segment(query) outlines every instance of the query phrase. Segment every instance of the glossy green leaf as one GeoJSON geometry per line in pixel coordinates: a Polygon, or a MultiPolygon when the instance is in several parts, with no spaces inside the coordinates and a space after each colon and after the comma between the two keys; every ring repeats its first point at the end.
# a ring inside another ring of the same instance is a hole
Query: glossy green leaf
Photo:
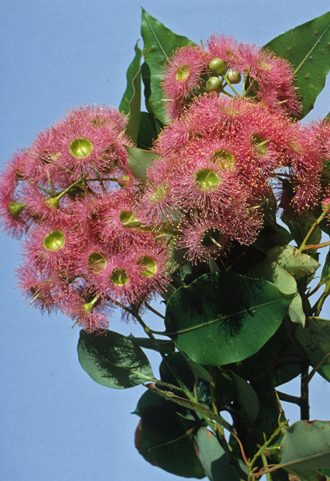
{"type": "Polygon", "coordinates": [[[147,170],[152,164],[159,156],[151,151],[145,150],[135,147],[127,147],[128,155],[128,163],[131,170],[134,176],[141,181],[144,182],[146,181],[147,170]]]}
{"type": "Polygon", "coordinates": [[[128,121],[126,131],[129,137],[135,142],[136,142],[138,136],[141,113],[141,70],[140,65],[142,54],[142,52],[136,43],[135,50],[135,55],[131,63],[128,68],[126,76],[127,80],[127,86],[119,106],[119,110],[128,116],[128,121]]]}
{"type": "Polygon", "coordinates": [[[240,481],[240,477],[239,475],[232,465],[229,455],[224,450],[214,435],[206,428],[203,427],[198,430],[195,439],[197,449],[197,453],[202,465],[209,480],[214,481],[240,481]]]}
{"type": "Polygon", "coordinates": [[[299,342],[305,351],[311,363],[326,380],[330,381],[330,321],[317,318],[309,318],[305,328],[298,328],[296,332],[296,336],[299,342]]]}
{"type": "Polygon", "coordinates": [[[281,465],[288,471],[301,477],[307,481],[320,481],[320,469],[330,467],[330,422],[326,421],[298,421],[288,428],[281,442],[281,465]]]}
{"type": "Polygon", "coordinates": [[[136,430],[135,439],[135,445],[141,455],[150,463],[178,476],[197,478],[201,478],[205,476],[204,470],[196,454],[194,444],[194,440],[193,436],[197,429],[196,423],[182,418],[173,410],[163,405],[158,406],[154,405],[143,409],[141,413],[141,419],[136,430]]]}
{"type": "Polygon", "coordinates": [[[301,295],[298,293],[297,284],[293,276],[289,272],[276,262],[272,261],[267,258],[265,261],[259,264],[249,271],[249,275],[266,279],[274,284],[279,290],[285,294],[293,294],[294,297],[289,307],[288,313],[291,321],[303,325],[305,324],[305,314],[303,310],[301,295]]]}
{"type": "MultiPolygon", "coordinates": [[[[165,407],[167,406],[171,403],[165,399],[157,394],[156,392],[151,390],[146,390],[140,398],[135,409],[133,413],[141,417],[144,411],[151,407],[159,408],[160,407],[165,407]]],[[[176,407],[174,404],[172,405],[176,407]]]]}
{"type": "Polygon", "coordinates": [[[329,279],[330,281],[330,250],[329,248],[323,267],[321,275],[321,281],[325,281],[329,279]]]}
{"type": "Polygon", "coordinates": [[[143,51],[145,60],[150,70],[150,85],[151,93],[148,102],[148,108],[163,125],[169,122],[166,116],[166,108],[164,95],[161,84],[163,79],[165,66],[172,54],[179,48],[184,46],[194,44],[188,38],[175,34],[156,19],[142,9],[142,20],[141,31],[144,43],[144,49],[143,51]]]}
{"type": "Polygon", "coordinates": [[[292,246],[288,245],[286,246],[278,246],[271,249],[268,253],[268,259],[271,261],[275,261],[282,267],[292,275],[297,280],[302,278],[306,276],[310,276],[314,274],[319,267],[319,263],[314,259],[310,256],[301,252],[296,248],[292,246]]]}
{"type": "Polygon", "coordinates": [[[167,356],[161,363],[160,368],[161,379],[175,385],[179,385],[178,380],[184,383],[188,388],[192,390],[196,381],[201,380],[208,382],[208,383],[212,381],[212,377],[205,367],[193,361],[183,352],[176,352],[167,356]]]}
{"type": "MultiPolygon", "coordinates": [[[[302,243],[307,233],[315,220],[315,217],[310,213],[302,214],[298,214],[293,211],[289,209],[282,214],[282,220],[289,228],[293,238],[296,242],[298,247],[302,243]]],[[[320,242],[322,234],[321,229],[318,225],[311,236],[310,235],[309,242],[311,244],[316,244],[320,242]]]]}
{"type": "Polygon", "coordinates": [[[270,282],[260,279],[253,279],[230,272],[204,274],[188,286],[179,288],[170,298],[167,305],[165,322],[167,335],[173,337],[178,348],[188,354],[191,359],[202,364],[221,365],[240,361],[252,355],[260,349],[279,327],[293,297],[283,294],[270,282]]]}
{"type": "Polygon", "coordinates": [[[150,149],[153,143],[157,136],[157,132],[155,124],[155,120],[153,116],[146,112],[141,112],[141,115],[138,135],[137,140],[137,146],[142,149],[150,149]]]}
{"type": "Polygon", "coordinates": [[[256,393],[252,386],[247,381],[236,374],[232,371],[231,376],[235,386],[237,397],[238,402],[242,413],[245,419],[252,423],[256,420],[259,412],[259,401],[256,393]]]}
{"type": "Polygon", "coordinates": [[[296,27],[280,35],[267,44],[265,47],[273,52],[277,55],[288,60],[292,64],[295,75],[295,81],[302,103],[303,108],[301,117],[304,117],[313,107],[317,97],[324,87],[327,75],[330,69],[330,11],[323,15],[296,27]]]}
{"type": "Polygon", "coordinates": [[[154,379],[150,364],[144,353],[131,339],[113,331],[104,331],[88,332],[81,329],[78,347],[78,353],[80,364],[93,380],[100,384],[111,388],[120,389],[129,388],[149,381],[154,379]]]}

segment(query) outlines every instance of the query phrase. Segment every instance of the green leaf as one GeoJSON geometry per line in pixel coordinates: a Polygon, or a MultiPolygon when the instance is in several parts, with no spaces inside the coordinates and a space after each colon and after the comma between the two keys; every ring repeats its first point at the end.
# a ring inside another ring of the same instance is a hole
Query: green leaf
{"type": "Polygon", "coordinates": [[[142,8],[142,20],[141,31],[144,43],[144,50],[143,50],[145,61],[150,70],[150,85],[151,93],[148,102],[148,107],[158,120],[164,124],[168,123],[165,110],[165,102],[164,95],[161,84],[163,79],[166,64],[173,53],[179,48],[188,45],[194,45],[187,37],[177,35],[166,27],[142,8]]]}
{"type": "Polygon", "coordinates": [[[126,147],[128,152],[128,163],[130,168],[132,172],[135,177],[143,182],[146,182],[147,169],[151,166],[155,159],[159,158],[159,156],[151,151],[145,150],[135,147],[126,147]]]}
{"type": "Polygon", "coordinates": [[[126,76],[127,80],[127,86],[119,106],[119,110],[128,116],[128,123],[126,129],[128,135],[135,143],[138,136],[141,112],[140,114],[141,104],[141,72],[140,63],[142,55],[142,52],[139,48],[137,43],[135,49],[135,55],[131,63],[128,68],[126,76]]]}
{"type": "Polygon", "coordinates": [[[321,275],[321,281],[325,281],[329,279],[330,281],[330,250],[329,248],[324,264],[321,275]]]}
{"type": "Polygon", "coordinates": [[[271,261],[275,261],[282,267],[286,270],[297,280],[302,278],[306,276],[310,276],[314,274],[319,267],[319,263],[314,259],[310,256],[301,252],[296,248],[292,246],[288,245],[286,246],[278,246],[271,249],[268,253],[268,259],[271,261]]]}
{"type": "Polygon", "coordinates": [[[80,364],[93,380],[100,384],[111,388],[120,389],[129,388],[146,382],[154,379],[150,364],[144,353],[131,339],[113,331],[104,331],[88,332],[81,329],[78,347],[78,353],[80,364]]]}
{"type": "Polygon", "coordinates": [[[324,87],[327,75],[330,68],[330,11],[323,15],[296,27],[280,35],[267,44],[265,47],[273,52],[277,55],[288,60],[293,65],[295,76],[295,81],[302,103],[303,108],[301,117],[304,117],[313,107],[317,97],[324,87]]]}
{"type": "Polygon", "coordinates": [[[330,467],[330,422],[326,421],[298,421],[288,428],[282,439],[281,446],[281,465],[288,471],[301,477],[307,481],[320,481],[320,469],[330,467]]]}
{"type": "Polygon", "coordinates": [[[229,455],[224,450],[217,440],[213,433],[203,427],[198,430],[198,431],[195,437],[197,448],[197,453],[202,465],[209,480],[214,481],[240,481],[240,476],[231,464],[229,455]]]}
{"type": "Polygon", "coordinates": [[[211,382],[212,378],[207,369],[190,359],[185,353],[179,352],[175,352],[166,357],[161,363],[160,368],[161,379],[174,385],[178,385],[178,378],[190,389],[193,389],[196,380],[201,379],[207,382],[211,382]]]}
{"type": "MultiPolygon", "coordinates": [[[[288,209],[283,213],[282,218],[283,222],[285,222],[289,228],[293,238],[296,242],[298,246],[302,243],[307,233],[314,222],[316,218],[310,213],[302,214],[298,214],[291,210],[292,209],[288,209]]],[[[309,242],[311,244],[318,244],[321,240],[322,234],[321,229],[318,225],[311,236],[310,235],[309,242]]]]}
{"type": "Polygon", "coordinates": [[[154,350],[161,353],[168,354],[173,353],[175,348],[175,347],[172,341],[168,340],[152,339],[148,338],[144,338],[134,337],[132,334],[128,337],[137,345],[142,348],[154,350]]]}
{"type": "Polygon", "coordinates": [[[169,408],[164,406],[163,401],[162,404],[150,406],[142,410],[141,415],[141,419],[136,430],[135,441],[135,445],[141,455],[150,463],[178,476],[197,478],[201,478],[205,476],[204,470],[196,455],[193,435],[197,428],[196,423],[182,418],[176,412],[169,408]]]}
{"type": "Polygon", "coordinates": [[[191,359],[202,364],[221,365],[241,361],[258,351],[275,332],[279,327],[293,296],[288,296],[282,293],[271,283],[261,279],[253,279],[230,272],[204,274],[188,286],[179,288],[170,298],[167,305],[165,322],[167,334],[175,339],[177,347],[187,353],[191,359]]]}
{"type": "MultiPolygon", "coordinates": [[[[171,403],[165,399],[157,394],[156,392],[151,390],[146,390],[140,398],[135,409],[133,413],[141,417],[144,411],[151,407],[165,407],[167,406],[171,403]]],[[[174,405],[173,403],[173,407],[177,407],[174,405]]]]}
{"type": "Polygon", "coordinates": [[[279,264],[277,262],[273,262],[267,258],[264,262],[260,263],[248,272],[252,277],[260,277],[273,283],[279,290],[285,294],[294,294],[294,297],[289,307],[289,316],[291,321],[303,325],[305,324],[305,314],[303,310],[301,295],[298,293],[297,284],[293,276],[279,264]]]}
{"type": "Polygon", "coordinates": [[[258,415],[260,406],[259,405],[259,401],[256,393],[252,386],[244,379],[239,376],[233,372],[231,372],[231,376],[233,380],[236,390],[238,402],[245,419],[252,423],[255,421],[258,415]]]}
{"type": "Polygon", "coordinates": [[[141,112],[141,115],[138,135],[137,140],[137,147],[144,149],[150,149],[153,143],[157,136],[157,133],[155,125],[155,120],[152,115],[146,112],[141,112]]]}
{"type": "Polygon", "coordinates": [[[317,318],[309,318],[305,328],[298,328],[296,332],[296,336],[299,342],[305,351],[310,361],[311,365],[318,370],[319,374],[323,376],[326,380],[330,381],[330,321],[317,318]]]}

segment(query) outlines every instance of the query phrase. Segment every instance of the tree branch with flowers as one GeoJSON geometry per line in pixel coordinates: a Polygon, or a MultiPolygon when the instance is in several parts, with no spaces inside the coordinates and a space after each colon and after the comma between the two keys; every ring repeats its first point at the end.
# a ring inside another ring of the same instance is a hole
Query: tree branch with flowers
{"type": "Polygon", "coordinates": [[[208,478],[213,481],[255,481],[265,474],[267,480],[325,481],[330,474],[330,421],[309,421],[308,386],[316,372],[330,381],[330,321],[319,316],[330,293],[330,255],[326,256],[319,276],[320,251],[328,245],[330,211],[330,124],[328,118],[311,124],[301,123],[324,86],[329,67],[330,17],[329,12],[277,37],[262,49],[224,36],[213,36],[203,45],[198,45],[176,34],[142,10],[142,49],[136,44],[135,55],[127,71],[127,86],[118,110],[105,106],[82,106],[36,137],[32,145],[15,154],[2,174],[0,189],[0,212],[6,229],[15,236],[25,236],[24,249],[25,262],[18,272],[20,288],[43,311],[60,310],[82,327],[78,348],[80,365],[98,383],[117,390],[144,384],[146,390],[134,411],[140,418],[134,443],[145,460],[181,477],[208,478]],[[125,318],[140,324],[142,337],[126,336],[108,329],[108,315],[119,307],[125,318]],[[281,401],[291,402],[300,406],[301,420],[289,426],[281,401]],[[299,376],[302,382],[300,397],[281,391],[278,386],[299,376]],[[156,377],[145,353],[149,348],[161,354],[160,375],[156,377]],[[155,331],[143,319],[147,310],[164,324],[163,330],[155,331]],[[146,111],[140,109],[143,88],[146,111]]]}

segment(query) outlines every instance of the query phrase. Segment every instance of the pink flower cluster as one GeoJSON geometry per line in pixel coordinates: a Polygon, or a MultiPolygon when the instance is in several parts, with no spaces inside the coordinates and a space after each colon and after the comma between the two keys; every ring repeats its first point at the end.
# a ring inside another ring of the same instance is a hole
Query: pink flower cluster
{"type": "Polygon", "coordinates": [[[163,83],[168,109],[168,114],[171,119],[178,117],[189,100],[203,92],[203,87],[210,76],[220,75],[221,83],[215,84],[215,88],[222,89],[229,85],[229,90],[237,83],[241,83],[243,95],[248,95],[266,104],[269,108],[286,112],[297,116],[300,111],[300,103],[293,83],[294,77],[293,70],[287,61],[276,56],[269,51],[263,50],[253,45],[240,43],[230,37],[220,36],[213,36],[208,41],[205,49],[198,46],[187,46],[177,50],[170,60],[163,83]],[[214,62],[215,59],[221,60],[221,64],[214,62]]]}
{"type": "Polygon", "coordinates": [[[126,147],[131,144],[125,133],[126,118],[116,110],[104,107],[84,107],[69,113],[66,118],[47,131],[39,134],[31,147],[15,155],[2,176],[0,191],[1,215],[8,230],[15,235],[28,234],[24,246],[25,264],[19,271],[19,282],[24,291],[40,307],[46,310],[59,309],[73,318],[88,330],[107,326],[105,310],[118,303],[140,303],[153,293],[163,289],[168,284],[167,263],[167,245],[162,239],[158,239],[153,231],[142,226],[133,213],[134,200],[138,187],[128,168],[126,147]]]}
{"type": "Polygon", "coordinates": [[[136,179],[129,167],[127,148],[133,145],[125,133],[127,119],[114,109],[103,107],[84,107],[70,112],[65,119],[38,135],[31,147],[15,155],[4,172],[0,186],[0,213],[6,228],[15,235],[26,234],[24,248],[26,264],[19,270],[20,284],[29,297],[44,310],[59,309],[88,329],[107,327],[106,310],[116,305],[142,305],[152,295],[166,290],[176,267],[175,254],[193,264],[206,262],[230,254],[232,246],[253,244],[263,226],[265,210],[274,199],[274,189],[283,177],[293,190],[287,204],[297,213],[319,206],[329,205],[330,192],[328,180],[324,180],[325,164],[330,155],[330,122],[322,122],[304,126],[293,119],[301,110],[293,83],[293,74],[287,62],[257,48],[223,37],[212,37],[205,48],[189,46],[177,50],[166,67],[163,86],[172,122],[163,129],[153,146],[156,158],[147,172],[146,183],[136,179]]]}

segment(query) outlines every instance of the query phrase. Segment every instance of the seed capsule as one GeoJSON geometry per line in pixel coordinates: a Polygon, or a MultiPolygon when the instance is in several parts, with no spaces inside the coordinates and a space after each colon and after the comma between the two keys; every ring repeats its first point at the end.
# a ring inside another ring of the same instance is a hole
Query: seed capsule
{"type": "Polygon", "coordinates": [[[237,71],[230,69],[227,72],[227,77],[228,81],[232,84],[236,84],[240,83],[241,79],[241,74],[237,71]]]}
{"type": "Polygon", "coordinates": [[[214,75],[223,75],[226,71],[226,65],[225,61],[219,58],[220,57],[216,57],[212,59],[209,64],[209,68],[214,75]]]}
{"type": "Polygon", "coordinates": [[[219,91],[221,87],[221,82],[219,78],[214,76],[213,76],[209,78],[206,83],[206,90],[209,92],[215,91],[219,91]]]}

